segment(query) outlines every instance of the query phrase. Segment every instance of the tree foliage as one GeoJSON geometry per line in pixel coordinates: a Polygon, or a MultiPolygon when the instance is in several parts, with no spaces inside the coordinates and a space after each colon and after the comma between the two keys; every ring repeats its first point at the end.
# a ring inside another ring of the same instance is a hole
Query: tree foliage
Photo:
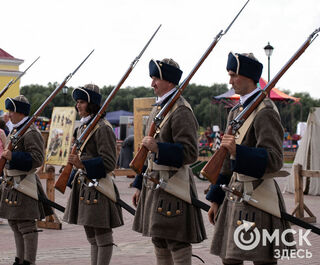
{"type": "MultiPolygon", "coordinates": [[[[212,98],[227,91],[227,84],[214,84],[211,86],[206,86],[193,84],[189,84],[183,93],[183,95],[191,105],[200,126],[205,127],[215,125],[219,125],[222,130],[225,127],[228,109],[222,104],[213,103],[212,98]]],[[[311,107],[320,107],[320,99],[314,99],[306,92],[293,94],[292,96],[301,98],[299,103],[295,104],[284,102],[276,102],[280,113],[283,125],[290,131],[294,132],[298,121],[306,121],[311,107]]],[[[154,97],[153,89],[146,87],[128,87],[121,88],[111,102],[107,109],[108,112],[119,110],[133,111],[133,98],[154,97]]],[[[59,84],[58,83],[50,83],[46,86],[36,85],[28,85],[21,88],[21,94],[25,95],[29,100],[31,104],[31,113],[32,115],[59,84]]],[[[50,104],[45,109],[41,115],[50,118],[54,106],[74,106],[75,104],[71,95],[73,88],[69,87],[66,96],[60,91],[50,104]]],[[[112,86],[104,86],[101,90],[103,102],[106,99],[114,87],[112,86]]],[[[289,90],[283,92],[290,94],[289,90]]]]}

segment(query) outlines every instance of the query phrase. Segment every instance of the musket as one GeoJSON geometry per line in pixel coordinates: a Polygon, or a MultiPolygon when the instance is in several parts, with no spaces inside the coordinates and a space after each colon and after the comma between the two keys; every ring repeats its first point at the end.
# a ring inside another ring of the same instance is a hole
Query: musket
{"type": "MultiPolygon", "coordinates": [[[[179,86],[174,94],[157,115],[152,123],[149,131],[148,136],[154,137],[157,129],[168,112],[171,110],[175,103],[179,98],[182,93],[189,83],[191,79],[211,52],[223,35],[225,35],[245,7],[249,1],[248,0],[229,25],[225,31],[221,30],[216,36],[210,45],[200,59],[186,78],[179,86]]],[[[129,165],[136,173],[141,174],[143,167],[145,161],[148,153],[148,150],[143,144],[129,165]]]]}
{"type": "MultiPolygon", "coordinates": [[[[8,150],[12,151],[14,147],[17,143],[21,137],[27,130],[35,121],[39,116],[47,105],[51,102],[56,95],[66,84],[78,70],[89,57],[93,52],[95,50],[92,50],[76,69],[66,77],[63,81],[50,95],[42,104],[38,109],[33,115],[21,128],[21,129],[11,136],[10,137],[10,141],[7,147],[8,150]]],[[[3,170],[4,167],[7,160],[3,157],[1,157],[0,162],[0,175],[3,170]]]]}
{"type": "Polygon", "coordinates": [[[25,71],[20,74],[17,78],[13,80],[12,78],[2,90],[0,93],[0,98],[2,97],[7,90],[21,78],[28,70],[40,57],[40,56],[30,64],[25,70],[25,71]]]}
{"type": "MultiPolygon", "coordinates": [[[[310,34],[308,38],[290,59],[275,76],[257,96],[256,96],[252,102],[243,109],[234,120],[230,121],[226,134],[231,135],[235,135],[246,120],[250,115],[259,105],[269,93],[279,80],[290,67],[302,54],[309,46],[318,35],[317,33],[320,31],[320,28],[318,28],[311,34],[310,34]]],[[[222,146],[214,154],[201,171],[201,174],[205,176],[212,184],[215,184],[217,180],[224,161],[228,153],[227,149],[222,146]]]]}
{"type": "MultiPolygon", "coordinates": [[[[119,82],[113,89],[101,107],[96,115],[89,124],[73,145],[71,152],[71,154],[77,154],[81,147],[84,142],[100,119],[103,115],[111,101],[130,74],[131,72],[138,62],[140,58],[160,28],[162,26],[160,25],[151,37],[140,53],[132,62],[127,70],[119,82]]],[[[55,188],[62,193],[64,193],[73,167],[71,163],[68,163],[64,168],[55,184],[55,188]]]]}
{"type": "MultiPolygon", "coordinates": [[[[281,219],[285,220],[301,227],[306,229],[310,229],[313,233],[320,235],[320,228],[319,228],[308,223],[296,217],[285,212],[280,210],[281,215],[281,219]]],[[[227,187],[226,185],[220,185],[221,188],[226,192],[228,192],[242,199],[247,202],[251,201],[254,202],[249,204],[253,206],[255,205],[253,204],[258,202],[252,198],[248,195],[236,190],[237,189],[227,187]]]]}

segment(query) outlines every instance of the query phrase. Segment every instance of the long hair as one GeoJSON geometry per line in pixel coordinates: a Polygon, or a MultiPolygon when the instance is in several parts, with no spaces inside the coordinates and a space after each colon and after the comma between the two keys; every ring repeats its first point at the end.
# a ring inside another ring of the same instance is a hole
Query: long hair
{"type": "MultiPolygon", "coordinates": [[[[87,107],[86,108],[86,112],[90,114],[88,115],[96,115],[100,109],[100,108],[101,107],[96,104],[92,103],[88,103],[87,107]]],[[[78,110],[76,106],[75,107],[77,114],[78,112],[78,110]]],[[[104,116],[103,114],[102,116],[104,116]]]]}

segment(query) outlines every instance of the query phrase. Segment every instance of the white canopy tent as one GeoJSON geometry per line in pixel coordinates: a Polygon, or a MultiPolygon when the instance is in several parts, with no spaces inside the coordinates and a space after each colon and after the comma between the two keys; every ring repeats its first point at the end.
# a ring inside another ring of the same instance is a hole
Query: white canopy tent
{"type": "MultiPolygon", "coordinates": [[[[300,164],[302,165],[302,169],[309,170],[320,170],[320,108],[312,108],[310,111],[307,122],[307,127],[303,136],[301,140],[294,160],[293,165],[300,164]]],[[[310,178],[309,195],[320,195],[320,178],[310,178]]],[[[289,192],[294,193],[294,179],[293,166],[291,167],[291,173],[288,177],[288,181],[285,190],[289,192]]]]}

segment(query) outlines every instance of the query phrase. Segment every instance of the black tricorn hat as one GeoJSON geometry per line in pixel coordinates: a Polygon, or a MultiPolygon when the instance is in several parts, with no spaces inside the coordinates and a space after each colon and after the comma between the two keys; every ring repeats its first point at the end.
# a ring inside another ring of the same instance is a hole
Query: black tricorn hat
{"type": "Polygon", "coordinates": [[[253,55],[251,54],[248,56],[241,54],[229,52],[228,59],[226,70],[227,69],[228,72],[230,70],[237,74],[245,76],[251,79],[256,83],[258,83],[262,73],[263,66],[259,61],[255,60],[253,55]],[[250,56],[254,58],[252,58],[248,57],[250,56]]]}
{"type": "Polygon", "coordinates": [[[8,97],[5,101],[5,108],[8,110],[15,112],[21,113],[25,115],[26,116],[28,116],[30,112],[30,105],[28,100],[27,99],[24,95],[19,95],[19,96],[12,98],[8,97]]]}
{"type": "Polygon", "coordinates": [[[178,85],[181,78],[183,72],[179,69],[179,66],[174,60],[170,59],[163,59],[162,61],[156,60],[156,61],[152,59],[149,63],[149,74],[151,78],[153,76],[159,78],[162,80],[165,80],[169,82],[172,82],[173,84],[178,85]]]}

